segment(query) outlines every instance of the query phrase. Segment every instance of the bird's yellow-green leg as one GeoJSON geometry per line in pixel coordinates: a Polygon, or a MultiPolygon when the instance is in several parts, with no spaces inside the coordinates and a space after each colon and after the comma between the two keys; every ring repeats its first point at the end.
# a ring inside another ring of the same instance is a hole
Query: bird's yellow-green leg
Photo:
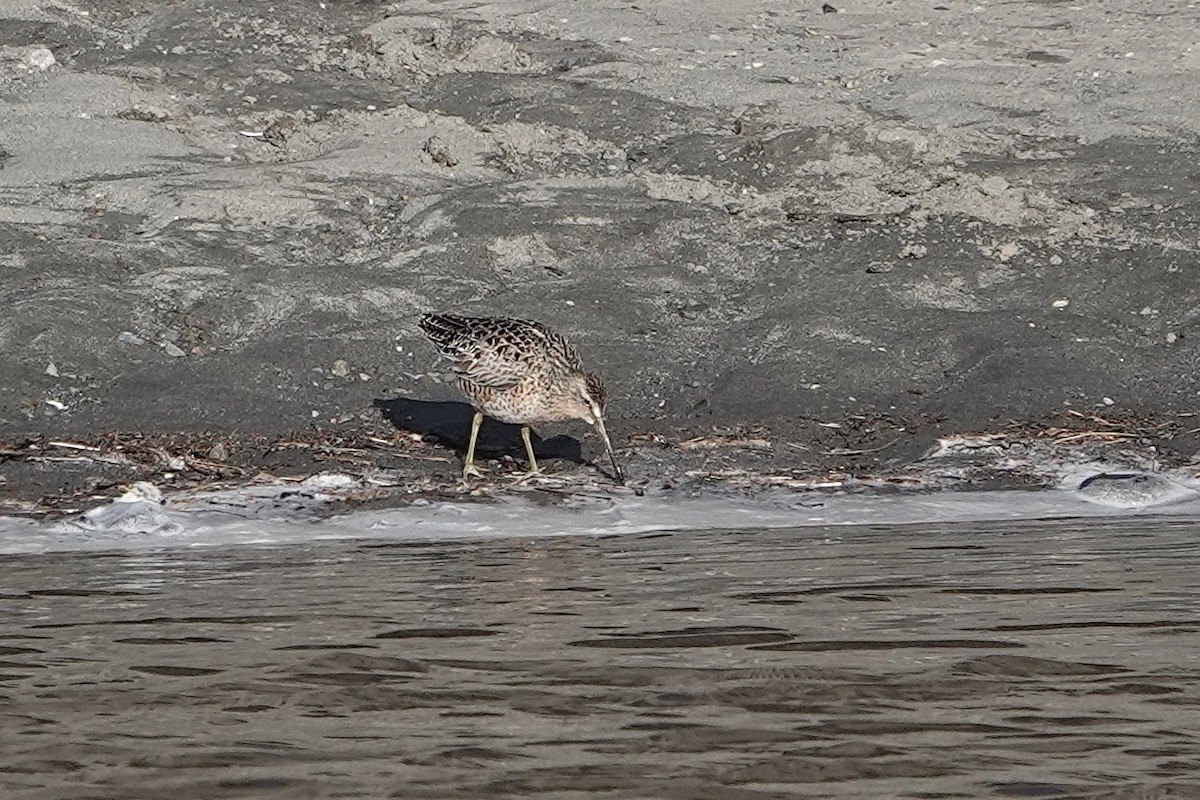
{"type": "Polygon", "coordinates": [[[536,461],[530,438],[530,430],[528,426],[521,426],[521,435],[523,439],[527,453],[529,466],[529,475],[542,473],[536,461]]]}
{"type": "Polygon", "coordinates": [[[484,416],[482,412],[476,411],[473,418],[468,448],[463,469],[463,478],[466,479],[470,477],[484,477],[484,473],[474,466],[473,462],[478,432],[484,416]]]}

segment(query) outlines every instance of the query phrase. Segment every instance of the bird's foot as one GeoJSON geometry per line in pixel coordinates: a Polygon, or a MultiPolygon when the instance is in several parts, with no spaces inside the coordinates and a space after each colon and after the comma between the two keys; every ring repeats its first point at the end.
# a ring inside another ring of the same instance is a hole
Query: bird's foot
{"type": "Polygon", "coordinates": [[[473,477],[482,479],[486,479],[486,473],[478,468],[473,463],[469,463],[464,466],[462,473],[463,479],[467,480],[473,477]]]}
{"type": "Polygon", "coordinates": [[[514,483],[521,484],[534,480],[556,480],[545,474],[541,469],[540,469],[523,472],[514,473],[510,476],[514,479],[514,483]]]}

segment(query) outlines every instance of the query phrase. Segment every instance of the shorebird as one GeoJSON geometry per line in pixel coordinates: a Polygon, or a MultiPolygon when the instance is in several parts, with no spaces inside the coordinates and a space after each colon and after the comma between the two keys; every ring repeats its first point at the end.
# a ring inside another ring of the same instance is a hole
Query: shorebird
{"type": "Polygon", "coordinates": [[[463,472],[464,478],[483,476],[473,462],[478,431],[485,415],[503,422],[518,424],[527,454],[531,474],[541,473],[530,440],[530,423],[581,419],[597,428],[619,484],[625,481],[604,425],[606,393],[600,377],[584,370],[576,350],[564,336],[538,322],[502,317],[471,317],[448,314],[426,314],[419,319],[419,327],[456,372],[459,388],[475,408],[463,472]]]}

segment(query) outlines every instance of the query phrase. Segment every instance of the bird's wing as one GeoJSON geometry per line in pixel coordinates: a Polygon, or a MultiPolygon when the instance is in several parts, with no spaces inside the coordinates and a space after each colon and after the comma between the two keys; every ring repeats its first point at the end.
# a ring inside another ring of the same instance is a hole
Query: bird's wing
{"type": "Polygon", "coordinates": [[[513,344],[504,342],[494,345],[476,339],[458,338],[442,351],[450,363],[451,369],[461,378],[476,384],[496,389],[510,389],[530,374],[530,366],[521,356],[519,349],[513,344]]]}
{"type": "Polygon", "coordinates": [[[561,336],[538,323],[524,320],[495,318],[457,318],[452,330],[445,330],[449,325],[444,326],[435,342],[443,356],[447,358],[453,371],[461,378],[480,385],[498,389],[509,389],[531,375],[550,369],[577,368],[579,358],[573,347],[561,336]]]}

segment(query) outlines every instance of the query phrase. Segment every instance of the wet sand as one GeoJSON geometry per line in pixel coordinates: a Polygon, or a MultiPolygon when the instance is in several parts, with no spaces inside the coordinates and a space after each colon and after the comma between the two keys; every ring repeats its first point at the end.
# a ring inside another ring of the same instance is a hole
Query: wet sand
{"type": "Polygon", "coordinates": [[[335,542],[296,546],[6,558],[1,628],[0,789],[6,798],[381,798],[839,798],[924,797],[1184,798],[1200,796],[1200,583],[1197,523],[1158,520],[1132,523],[1075,522],[746,531],[414,544],[335,542]]]}
{"type": "MultiPolygon", "coordinates": [[[[900,472],[946,435],[1069,428],[1136,453],[1111,457],[1186,463],[1200,449],[1194,348],[1200,215],[1195,187],[1200,112],[1197,8],[1183,4],[1019,2],[983,4],[690,2],[590,7],[571,1],[245,4],[236,0],[19,0],[0,7],[0,507],[32,514],[41,499],[112,494],[134,479],[190,483],[230,474],[313,472],[341,462],[400,470],[414,483],[452,473],[466,432],[460,400],[414,324],[423,311],[533,316],[568,333],[608,383],[612,431],[635,479],[683,484],[701,477],[900,472]],[[62,452],[53,442],[104,448],[146,436],[158,457],[62,452]]],[[[543,426],[546,464],[563,469],[595,455],[596,443],[575,426],[543,426]]],[[[521,455],[516,436],[492,425],[486,460],[521,455]]]]}

